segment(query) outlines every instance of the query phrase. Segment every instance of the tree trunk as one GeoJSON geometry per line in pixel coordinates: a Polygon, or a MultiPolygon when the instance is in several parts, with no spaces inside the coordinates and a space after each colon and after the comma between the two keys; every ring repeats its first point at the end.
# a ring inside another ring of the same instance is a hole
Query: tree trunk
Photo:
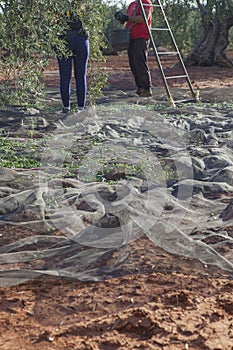
{"type": "Polygon", "coordinates": [[[225,22],[222,22],[217,18],[210,21],[204,25],[204,31],[202,39],[197,45],[194,49],[190,56],[186,59],[186,63],[191,65],[210,66],[216,65],[224,67],[233,67],[233,62],[228,59],[226,55],[225,51],[229,44],[229,33],[230,29],[233,25],[233,17],[229,17],[225,22]]]}

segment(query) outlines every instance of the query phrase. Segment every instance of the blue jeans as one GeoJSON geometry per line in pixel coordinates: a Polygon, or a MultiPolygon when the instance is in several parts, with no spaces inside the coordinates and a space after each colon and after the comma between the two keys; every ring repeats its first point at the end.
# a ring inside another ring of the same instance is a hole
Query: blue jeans
{"type": "Polygon", "coordinates": [[[72,56],[66,57],[57,57],[58,61],[60,77],[60,90],[62,102],[64,107],[70,107],[70,90],[72,71],[72,62],[74,65],[74,74],[76,86],[76,90],[77,102],[79,108],[81,109],[85,108],[86,104],[86,100],[87,86],[86,80],[87,64],[89,56],[89,42],[88,38],[83,37],[79,36],[74,36],[68,44],[68,48],[72,51],[72,56]]]}

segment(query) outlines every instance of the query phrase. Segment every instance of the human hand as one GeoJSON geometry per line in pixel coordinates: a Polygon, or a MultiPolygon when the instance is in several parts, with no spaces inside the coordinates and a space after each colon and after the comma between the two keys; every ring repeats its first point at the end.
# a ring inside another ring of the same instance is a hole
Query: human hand
{"type": "Polygon", "coordinates": [[[129,19],[128,15],[124,14],[120,11],[117,11],[114,16],[115,16],[116,19],[122,24],[124,24],[127,20],[128,22],[128,17],[129,19]]]}
{"type": "Polygon", "coordinates": [[[118,20],[119,20],[120,16],[121,18],[122,12],[123,11],[116,11],[114,15],[115,19],[118,20]]]}

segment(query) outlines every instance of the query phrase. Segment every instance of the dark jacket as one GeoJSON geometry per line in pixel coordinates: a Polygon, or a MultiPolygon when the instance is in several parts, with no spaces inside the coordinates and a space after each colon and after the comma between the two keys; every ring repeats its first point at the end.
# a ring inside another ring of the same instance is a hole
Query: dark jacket
{"type": "Polygon", "coordinates": [[[69,11],[67,11],[66,14],[68,29],[66,33],[66,37],[67,41],[68,41],[77,35],[80,36],[87,38],[89,36],[87,31],[83,26],[81,19],[77,17],[72,13],[69,13],[69,11]]]}

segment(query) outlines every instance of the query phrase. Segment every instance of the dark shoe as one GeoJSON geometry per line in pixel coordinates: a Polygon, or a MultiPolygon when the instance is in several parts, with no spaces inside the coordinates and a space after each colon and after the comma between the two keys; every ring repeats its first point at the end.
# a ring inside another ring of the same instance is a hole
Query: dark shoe
{"type": "Polygon", "coordinates": [[[142,88],[137,88],[136,93],[136,94],[140,96],[140,95],[144,89],[142,88]]]}
{"type": "Polygon", "coordinates": [[[151,97],[153,95],[152,90],[151,88],[147,89],[142,89],[140,94],[138,95],[141,97],[151,97]]]}
{"type": "Polygon", "coordinates": [[[71,111],[70,107],[63,107],[62,113],[66,113],[65,114],[72,112],[71,111]]]}

